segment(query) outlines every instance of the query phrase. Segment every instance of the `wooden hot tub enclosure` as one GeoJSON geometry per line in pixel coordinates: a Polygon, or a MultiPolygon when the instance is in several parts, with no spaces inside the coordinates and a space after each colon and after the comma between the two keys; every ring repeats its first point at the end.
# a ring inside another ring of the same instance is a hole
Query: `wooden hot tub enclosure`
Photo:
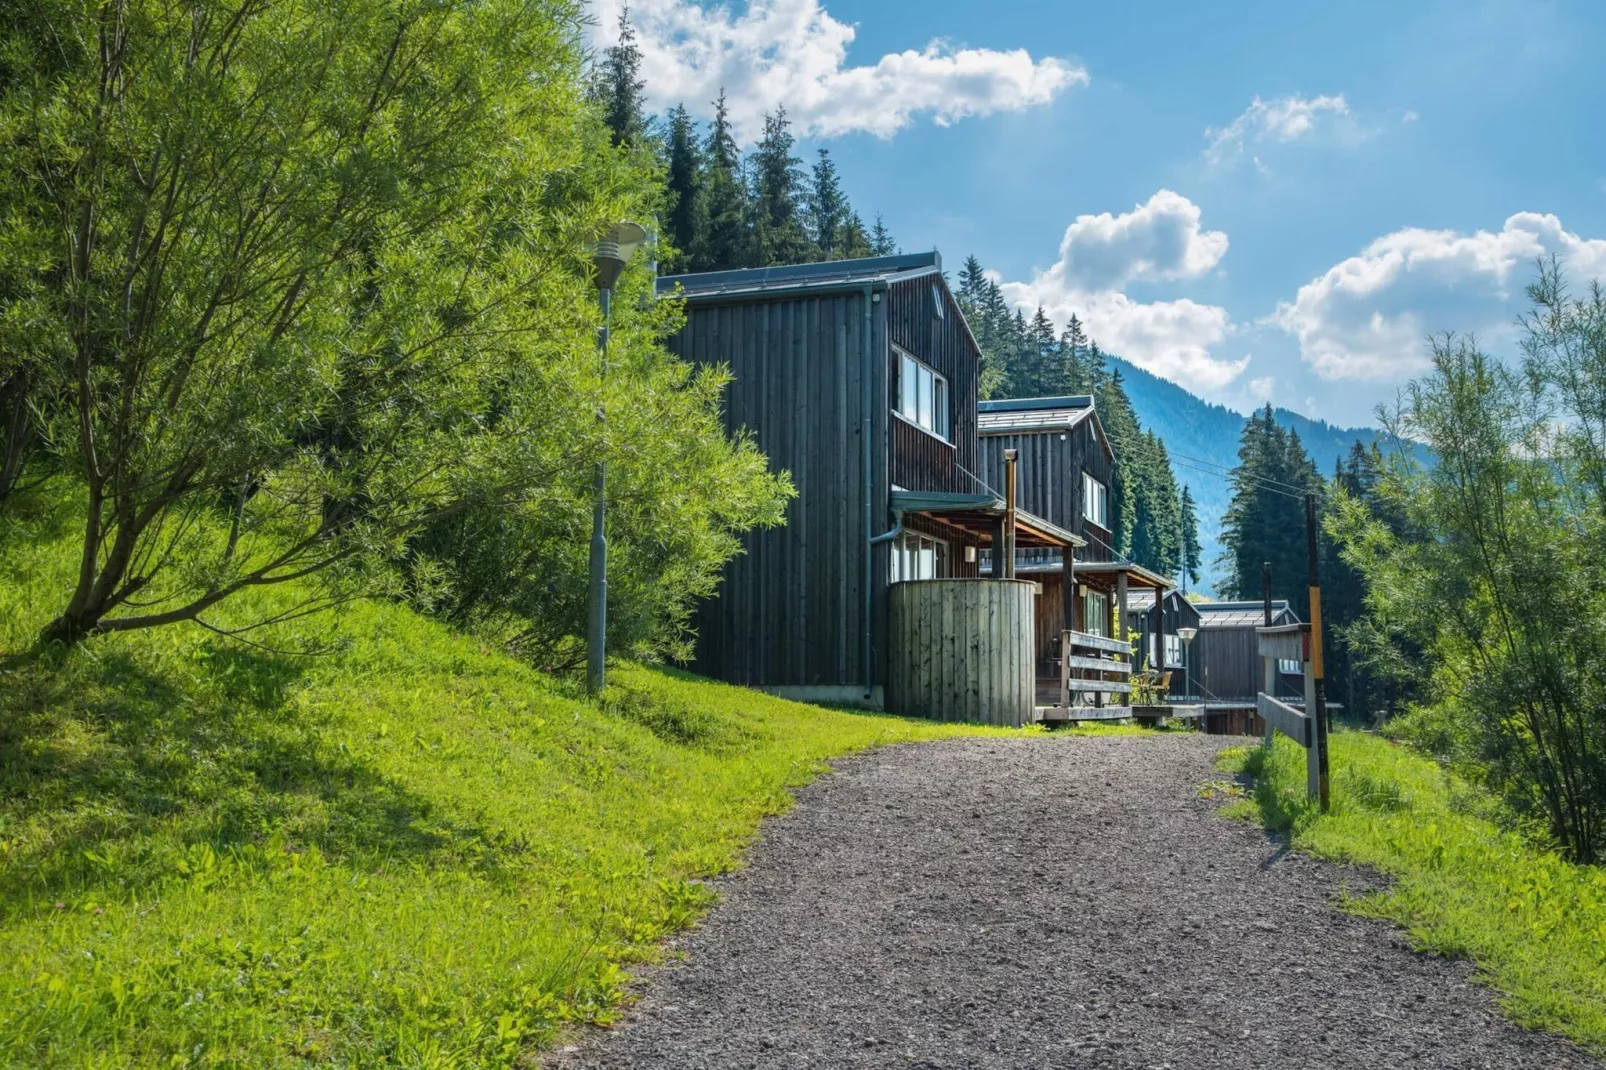
{"type": "Polygon", "coordinates": [[[948,721],[965,721],[1019,727],[1035,720],[1034,582],[1024,580],[934,579],[894,583],[889,590],[889,650],[886,678],[886,706],[891,712],[948,721]]]}

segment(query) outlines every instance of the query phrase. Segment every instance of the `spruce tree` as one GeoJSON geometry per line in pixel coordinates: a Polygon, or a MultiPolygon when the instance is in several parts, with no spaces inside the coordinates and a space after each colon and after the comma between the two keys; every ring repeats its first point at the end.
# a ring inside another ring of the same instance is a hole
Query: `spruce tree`
{"type": "Polygon", "coordinates": [[[1239,465],[1232,471],[1233,497],[1224,518],[1223,539],[1227,591],[1237,598],[1259,598],[1263,563],[1271,562],[1275,593],[1290,600],[1302,619],[1309,619],[1304,493],[1321,494],[1325,484],[1294,431],[1280,427],[1269,404],[1246,420],[1239,447],[1239,465]]]}
{"type": "Polygon", "coordinates": [[[870,239],[862,220],[856,212],[849,210],[848,217],[841,230],[839,258],[845,259],[864,258],[872,255],[870,239]]]}
{"type": "Polygon", "coordinates": [[[753,233],[758,263],[763,266],[799,263],[811,259],[812,245],[801,219],[803,176],[800,159],[792,154],[796,143],[782,105],[764,118],[764,133],[750,160],[751,166],[753,233]]]}
{"type": "Polygon", "coordinates": [[[749,207],[740,154],[730,128],[725,94],[722,88],[715,106],[715,115],[703,148],[705,209],[707,217],[706,240],[701,247],[693,250],[693,270],[712,271],[754,266],[756,262],[749,226],[749,207]]]}
{"type": "Polygon", "coordinates": [[[601,106],[603,120],[610,130],[614,147],[637,147],[645,144],[648,128],[644,103],[645,81],[639,76],[642,56],[626,6],[621,12],[619,20],[619,36],[615,44],[603,50],[602,61],[595,72],[590,94],[601,106]]]}
{"type": "Polygon", "coordinates": [[[960,272],[959,286],[956,297],[967,306],[967,316],[972,309],[979,309],[985,294],[988,281],[981,263],[973,254],[966,258],[960,272]]]}
{"type": "Polygon", "coordinates": [[[704,186],[704,170],[702,152],[697,142],[695,122],[682,104],[669,113],[667,153],[667,185],[669,194],[668,235],[674,248],[674,255],[665,266],[668,271],[677,272],[690,269],[708,243],[708,209],[704,186]]]}
{"type": "Polygon", "coordinates": [[[1190,583],[1196,586],[1200,582],[1202,549],[1199,538],[1197,508],[1189,486],[1183,484],[1179,509],[1181,521],[1181,557],[1180,572],[1184,594],[1190,583]]]}
{"type": "Polygon", "coordinates": [[[821,260],[841,259],[844,255],[845,233],[851,211],[841,187],[838,175],[828,149],[821,147],[811,173],[807,199],[809,234],[821,260]]]}
{"type": "Polygon", "coordinates": [[[871,255],[876,256],[892,255],[900,251],[895,241],[885,226],[881,215],[877,213],[870,236],[871,255]]]}

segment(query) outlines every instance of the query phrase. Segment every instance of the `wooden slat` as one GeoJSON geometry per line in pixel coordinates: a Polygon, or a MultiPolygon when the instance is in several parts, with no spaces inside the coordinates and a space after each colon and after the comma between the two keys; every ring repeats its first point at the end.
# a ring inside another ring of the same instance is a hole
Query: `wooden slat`
{"type": "Polygon", "coordinates": [[[1310,747],[1310,732],[1311,720],[1298,710],[1262,692],[1258,696],[1257,707],[1260,715],[1268,727],[1281,732],[1303,747],[1310,747]]]}
{"type": "Polygon", "coordinates": [[[1072,631],[1066,631],[1063,640],[1067,648],[1076,647],[1101,650],[1121,654],[1130,654],[1130,645],[1119,640],[1072,631]]]}
{"type": "Polygon", "coordinates": [[[1308,624],[1256,628],[1259,656],[1292,661],[1303,661],[1307,659],[1308,624]]]}
{"type": "Polygon", "coordinates": [[[1067,681],[1067,688],[1073,692],[1088,693],[1111,692],[1126,693],[1132,691],[1132,683],[1125,681],[1104,681],[1074,679],[1067,681]]]}
{"type": "Polygon", "coordinates": [[[1072,668],[1124,675],[1129,675],[1132,671],[1130,663],[1099,658],[1072,655],[1064,657],[1065,664],[1072,668]]]}
{"type": "Polygon", "coordinates": [[[1082,721],[1103,721],[1129,719],[1132,715],[1132,708],[1124,706],[1107,706],[1103,707],[1083,706],[1042,707],[1038,709],[1036,719],[1041,723],[1064,723],[1082,721]]]}

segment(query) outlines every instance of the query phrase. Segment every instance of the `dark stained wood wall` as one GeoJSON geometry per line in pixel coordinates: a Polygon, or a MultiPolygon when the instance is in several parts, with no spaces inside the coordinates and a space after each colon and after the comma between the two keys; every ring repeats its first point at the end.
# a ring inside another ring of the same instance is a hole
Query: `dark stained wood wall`
{"type": "MultiPolygon", "coordinates": [[[[1112,484],[1114,467],[1093,429],[1091,419],[1068,431],[1054,430],[979,434],[981,468],[978,474],[1001,493],[1004,485],[1005,449],[1018,449],[1019,507],[1084,537],[1089,545],[1076,551],[1076,560],[1092,562],[1111,561],[1114,556],[1108,545],[1113,541],[1112,533],[1083,519],[1082,474],[1085,470],[1108,487],[1112,484]]],[[[1110,506],[1113,511],[1117,505],[1112,491],[1110,506]]]]}
{"type": "MultiPolygon", "coordinates": [[[[871,375],[871,427],[862,421],[864,294],[855,292],[719,304],[689,301],[686,324],[671,346],[689,362],[728,364],[734,378],[726,395],[725,420],[728,431],[749,430],[775,470],[788,470],[798,493],[788,508],[784,527],[746,534],[743,553],[727,564],[719,593],[699,607],[694,671],[739,684],[814,686],[860,684],[866,679],[862,652],[863,586],[868,579],[878,598],[886,583],[886,550],[878,547],[871,576],[864,576],[865,531],[862,466],[863,435],[870,434],[874,535],[889,526],[886,481],[887,389],[886,344],[879,303],[872,306],[871,375]]],[[[885,633],[884,613],[877,613],[877,632],[885,633]]]]}
{"type": "MultiPolygon", "coordinates": [[[[1258,651],[1258,638],[1254,626],[1212,629],[1200,631],[1193,644],[1192,676],[1195,690],[1207,700],[1253,700],[1263,686],[1263,663],[1258,651]]],[[[1302,696],[1302,678],[1279,676],[1278,697],[1302,696]]]]}
{"type": "MultiPolygon", "coordinates": [[[[946,286],[934,275],[891,284],[885,295],[888,339],[947,378],[950,385],[950,430],[949,443],[893,416],[892,421],[891,482],[906,489],[978,493],[981,489],[966,472],[978,475],[976,416],[980,355],[962,324],[960,312],[946,286]]],[[[889,402],[899,396],[897,361],[890,368],[889,402]]]]}

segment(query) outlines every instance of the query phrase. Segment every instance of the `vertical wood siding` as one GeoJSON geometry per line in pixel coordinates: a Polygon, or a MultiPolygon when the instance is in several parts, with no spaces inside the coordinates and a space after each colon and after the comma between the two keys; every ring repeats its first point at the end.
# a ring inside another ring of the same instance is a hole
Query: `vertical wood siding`
{"type": "MultiPolygon", "coordinates": [[[[944,376],[950,384],[950,430],[949,443],[897,418],[892,418],[892,482],[905,489],[974,493],[980,490],[965,472],[978,474],[976,415],[980,356],[961,324],[960,313],[947,288],[934,275],[892,284],[885,295],[888,339],[944,376]],[[944,314],[938,317],[939,300],[944,314]]],[[[889,402],[899,396],[896,363],[890,369],[889,402]]]]}
{"type": "MultiPolygon", "coordinates": [[[[1088,546],[1076,550],[1077,561],[1101,562],[1114,559],[1108,544],[1114,539],[1110,532],[1084,520],[1082,475],[1084,470],[1109,487],[1115,470],[1088,421],[1068,431],[1053,430],[979,434],[980,475],[996,488],[1004,486],[1005,449],[1018,449],[1019,507],[1087,539],[1088,546]]],[[[1114,494],[1109,505],[1115,508],[1114,494]]]]}
{"type": "Polygon", "coordinates": [[[964,721],[1013,726],[1029,723],[1034,716],[1035,686],[1031,645],[1034,628],[1034,586],[1027,581],[950,579],[907,582],[894,585],[889,593],[891,658],[886,683],[887,708],[894,712],[949,721],[964,721]]]}
{"type": "MultiPolygon", "coordinates": [[[[747,533],[742,553],[726,565],[719,593],[699,606],[693,670],[735,683],[804,686],[857,684],[865,679],[862,651],[862,597],[865,578],[862,455],[863,435],[871,435],[873,524],[887,517],[885,416],[864,427],[861,413],[864,366],[862,294],[839,294],[726,304],[689,303],[685,326],[671,344],[681,357],[698,364],[727,364],[734,378],[726,395],[725,422],[728,432],[750,432],[775,471],[789,471],[797,492],[781,528],[747,533]]],[[[886,411],[885,343],[872,325],[871,364],[872,414],[886,411]]],[[[869,581],[878,589],[885,584],[884,551],[869,581]]]]}

